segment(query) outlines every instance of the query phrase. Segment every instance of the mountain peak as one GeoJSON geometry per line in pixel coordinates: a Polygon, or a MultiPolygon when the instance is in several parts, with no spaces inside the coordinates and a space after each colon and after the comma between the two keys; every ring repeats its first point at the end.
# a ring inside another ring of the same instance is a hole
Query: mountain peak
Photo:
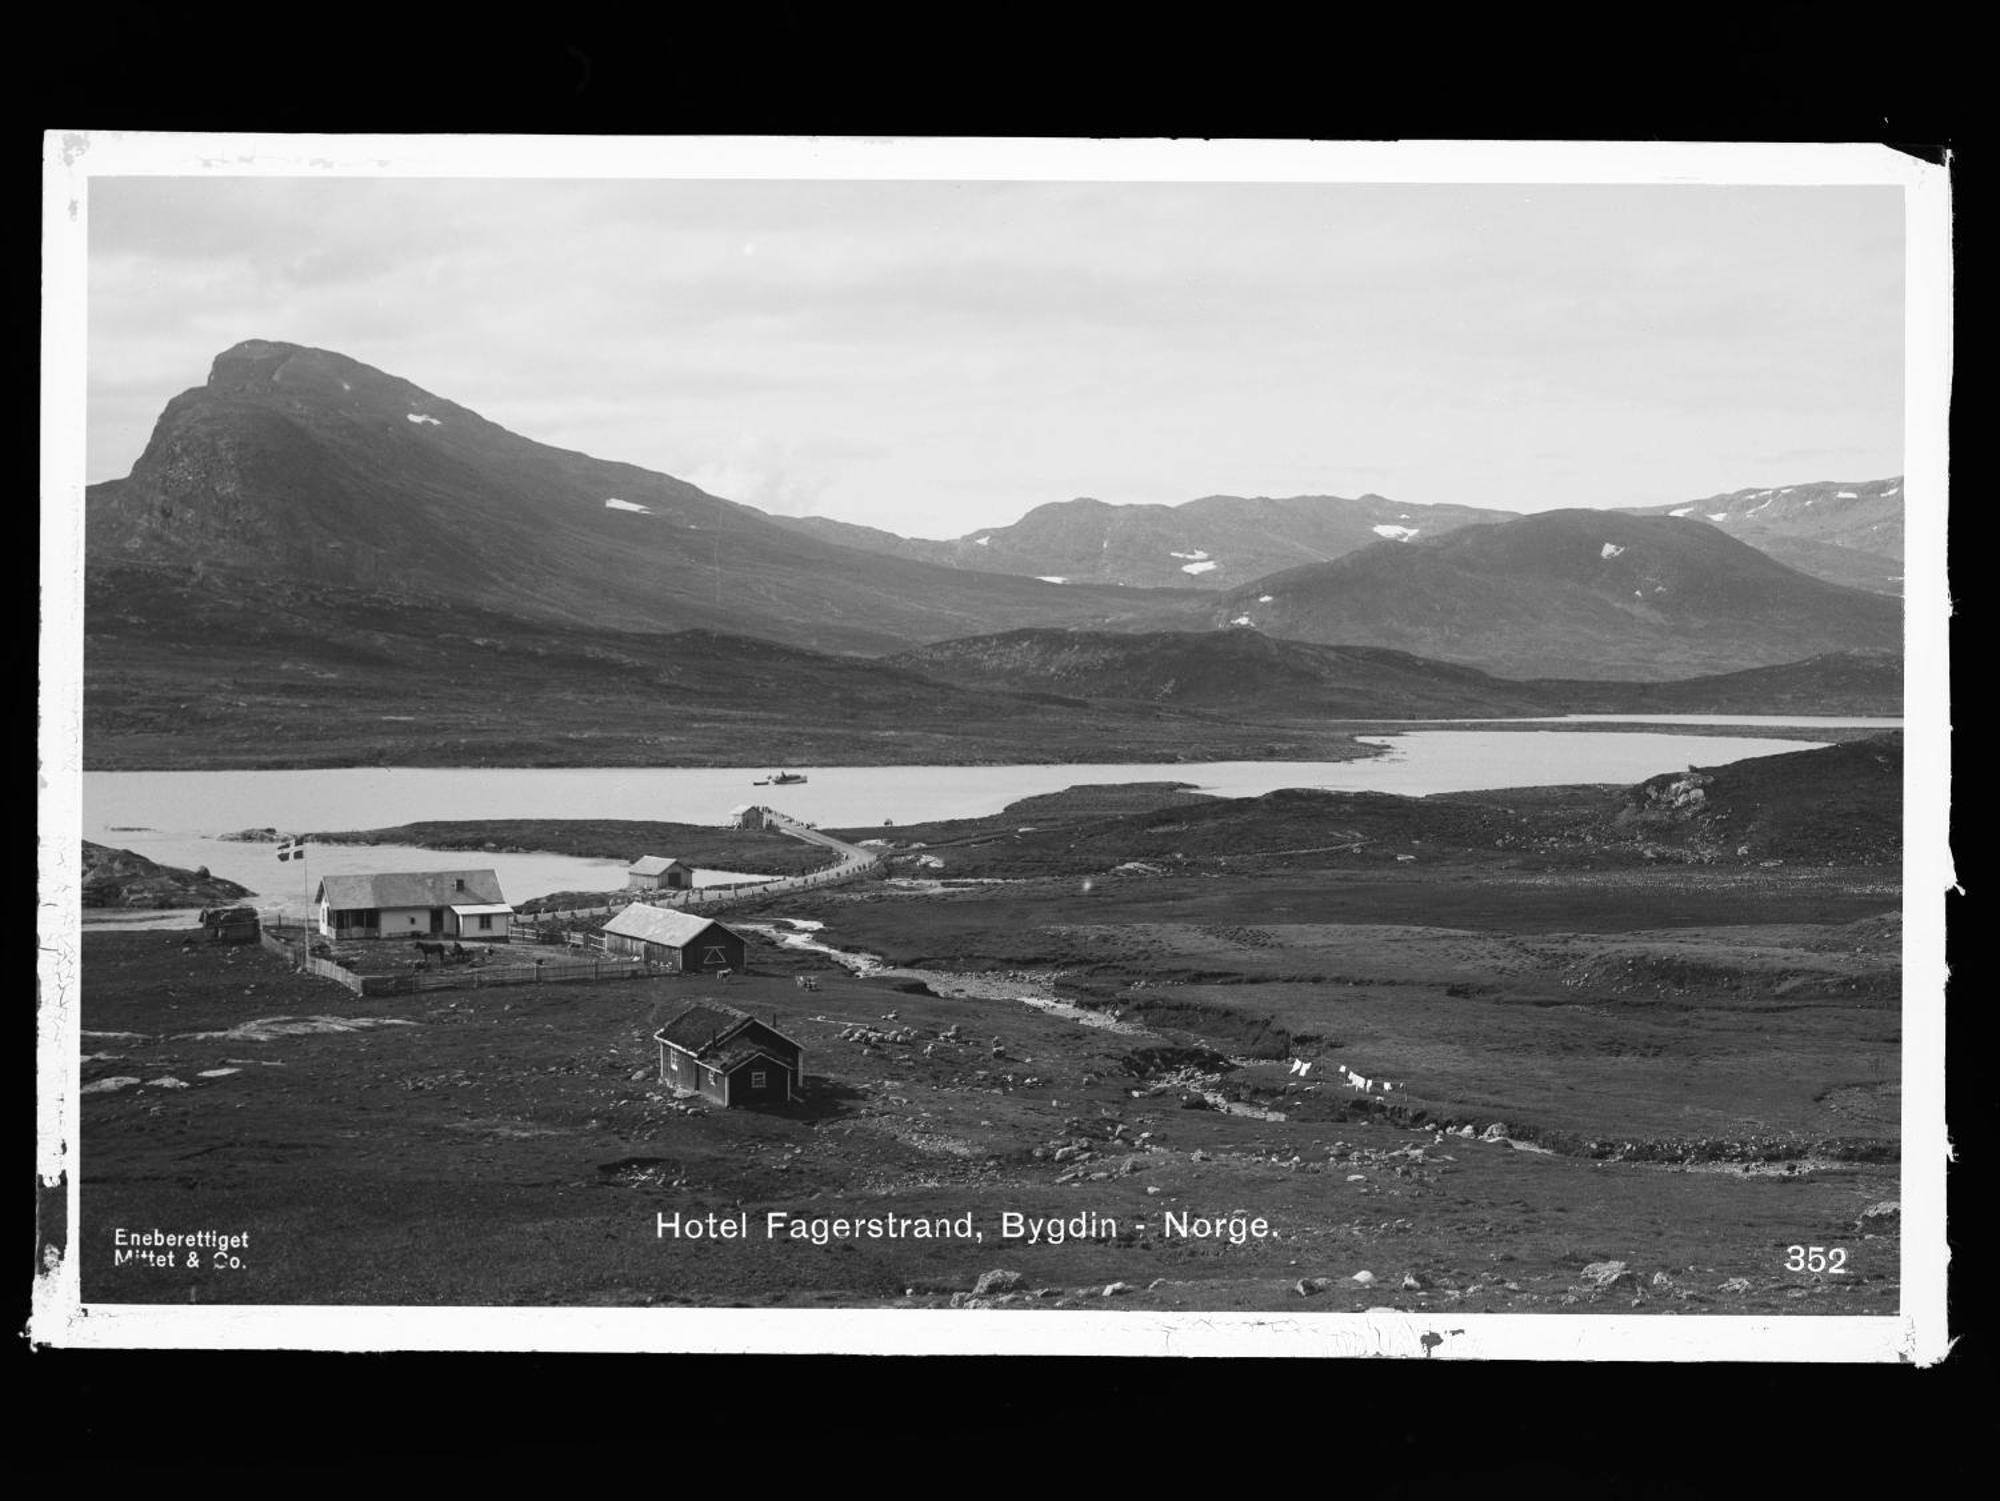
{"type": "Polygon", "coordinates": [[[349,396],[359,388],[404,399],[429,395],[413,384],[337,352],[281,341],[253,339],[238,343],[216,356],[206,384],[210,391],[229,394],[262,394],[277,390],[293,396],[314,395],[349,396]]]}

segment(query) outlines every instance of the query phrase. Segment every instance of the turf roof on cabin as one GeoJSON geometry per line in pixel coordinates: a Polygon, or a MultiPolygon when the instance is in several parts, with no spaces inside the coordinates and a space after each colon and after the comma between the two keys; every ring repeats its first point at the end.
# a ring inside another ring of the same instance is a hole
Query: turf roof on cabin
{"type": "MultiPolygon", "coordinates": [[[[747,1012],[717,1001],[697,1001],[655,1033],[657,1039],[698,1055],[707,1050],[729,1041],[736,1032],[753,1023],[786,1042],[793,1042],[774,1027],[747,1012]]],[[[743,1046],[751,1051],[764,1051],[745,1040],[743,1046]]],[[[738,1050],[733,1049],[726,1056],[734,1060],[738,1050]]]]}

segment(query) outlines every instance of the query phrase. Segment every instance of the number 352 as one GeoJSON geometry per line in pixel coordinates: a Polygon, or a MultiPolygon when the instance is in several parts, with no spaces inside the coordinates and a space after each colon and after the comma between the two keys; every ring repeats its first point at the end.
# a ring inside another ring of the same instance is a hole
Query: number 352
{"type": "Polygon", "coordinates": [[[1847,1254],[1846,1248],[1793,1245],[1788,1248],[1785,1269],[1790,1271],[1837,1274],[1845,1274],[1847,1254]]]}

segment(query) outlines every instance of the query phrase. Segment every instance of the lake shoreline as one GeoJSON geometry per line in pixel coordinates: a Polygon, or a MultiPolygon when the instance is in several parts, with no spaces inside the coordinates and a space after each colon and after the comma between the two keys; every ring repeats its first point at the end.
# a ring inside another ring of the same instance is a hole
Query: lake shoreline
{"type": "MultiPolygon", "coordinates": [[[[1699,736],[1726,736],[1747,728],[1784,731],[1787,737],[1831,743],[1903,727],[1900,718],[1854,716],[1839,724],[1814,723],[1843,716],[1814,712],[1791,718],[1781,715],[1716,716],[1714,723],[1691,723],[1668,716],[1647,716],[1493,719],[1359,719],[1244,727],[1269,732],[1272,737],[1307,737],[1311,744],[1283,743],[1283,754],[1214,754],[1217,747],[1204,745],[1170,756],[1153,747],[1108,745],[1092,756],[1067,755],[1038,760],[1033,755],[949,757],[948,749],[931,744],[904,758],[893,744],[871,743],[848,750],[774,753],[774,760],[808,770],[907,767],[1002,770],[1026,767],[1095,766],[1115,757],[1119,764],[1167,768],[1240,761],[1301,765],[1373,759],[1385,751],[1359,738],[1473,727],[1496,732],[1609,733],[1672,733],[1699,736]]],[[[725,769],[712,754],[609,756],[599,759],[456,760],[409,758],[388,761],[361,751],[253,759],[222,753],[169,758],[94,754],[87,748],[82,772],[103,774],[322,771],[695,771],[725,769]]]]}

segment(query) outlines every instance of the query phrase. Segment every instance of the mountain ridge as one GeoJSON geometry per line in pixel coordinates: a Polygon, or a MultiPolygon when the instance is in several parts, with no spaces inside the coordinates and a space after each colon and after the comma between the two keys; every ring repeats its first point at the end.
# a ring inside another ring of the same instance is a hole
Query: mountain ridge
{"type": "Polygon", "coordinates": [[[664,474],[535,442],[404,380],[332,351],[253,339],[218,355],[207,383],[170,400],[131,475],[88,488],[86,550],[89,562],[132,561],[180,567],[200,575],[285,574],[337,585],[494,606],[581,623],[631,629],[739,628],[753,618],[769,636],[816,649],[880,652],[960,634],[1060,619],[1078,624],[1175,619],[1193,608],[1190,601],[1133,591],[1069,590],[1002,575],[979,575],[856,551],[781,528],[763,513],[664,474]]]}
{"type": "Polygon", "coordinates": [[[1212,607],[1211,625],[1248,627],[1302,642],[1388,647],[1512,676],[1659,680],[1777,665],[1832,651],[1901,650],[1901,601],[1809,577],[1700,521],[1608,511],[1545,511],[1504,523],[1464,527],[1427,542],[1379,544],[1330,563],[1289,570],[1223,595],[1212,607]]]}

